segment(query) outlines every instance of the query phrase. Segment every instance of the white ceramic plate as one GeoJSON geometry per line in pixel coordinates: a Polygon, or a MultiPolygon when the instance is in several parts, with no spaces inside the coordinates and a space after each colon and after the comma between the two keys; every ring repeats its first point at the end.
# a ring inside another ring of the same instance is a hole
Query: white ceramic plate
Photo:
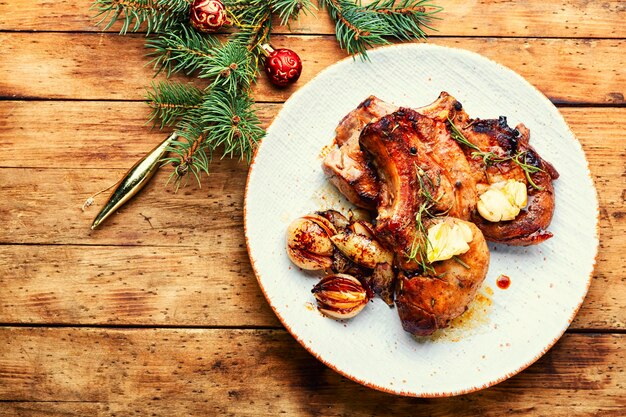
{"type": "Polygon", "coordinates": [[[245,200],[245,226],[249,255],[260,285],[268,301],[283,324],[306,349],[328,366],[349,378],[376,389],[409,396],[447,396],[470,392],[491,386],[521,371],[539,358],[559,339],[573,319],[584,298],[590,283],[598,245],[597,228],[598,205],[596,195],[582,148],[555,107],[542,94],[516,73],[481,56],[467,51],[424,44],[406,44],[373,50],[370,54],[371,62],[347,59],[329,67],[291,96],[270,127],[249,171],[245,200]],[[507,115],[511,127],[522,121],[531,131],[531,143],[543,157],[554,164],[562,176],[555,182],[556,209],[550,229],[555,237],[538,246],[523,248],[490,244],[491,265],[480,295],[467,316],[434,337],[417,339],[403,331],[396,310],[388,308],[378,297],[357,317],[347,322],[334,321],[318,314],[311,289],[318,279],[292,266],[285,252],[285,230],[293,219],[316,210],[331,208],[342,210],[351,207],[327,182],[321,170],[321,150],[332,142],[335,128],[340,119],[370,94],[400,106],[417,107],[434,101],[443,89],[456,97],[472,117],[491,118],[507,115]],[[508,290],[500,290],[494,282],[501,273],[510,276],[512,284],[508,290]]]}

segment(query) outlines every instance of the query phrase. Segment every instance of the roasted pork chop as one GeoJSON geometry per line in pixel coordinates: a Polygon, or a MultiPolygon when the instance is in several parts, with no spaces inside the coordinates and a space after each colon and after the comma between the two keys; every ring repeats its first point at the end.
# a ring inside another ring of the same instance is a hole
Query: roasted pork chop
{"type": "Polygon", "coordinates": [[[472,240],[469,244],[469,250],[456,258],[437,262],[432,265],[433,270],[427,273],[409,274],[401,272],[398,278],[396,301],[398,312],[404,329],[413,334],[422,336],[431,334],[436,330],[448,326],[451,320],[461,315],[467,310],[469,303],[473,300],[487,273],[490,257],[488,247],[481,231],[472,223],[457,219],[435,218],[429,224],[446,221],[461,222],[467,225],[472,231],[472,240]]]}
{"type": "MultiPolygon", "coordinates": [[[[337,147],[331,150],[324,160],[322,165],[325,173],[329,179],[349,201],[360,207],[370,209],[375,208],[379,189],[378,181],[368,158],[362,154],[359,144],[360,133],[367,124],[395,111],[399,108],[383,101],[374,96],[370,96],[358,105],[356,109],[347,114],[340,122],[336,129],[335,143],[337,147]]],[[[419,113],[444,122],[449,114],[456,109],[460,111],[460,103],[446,92],[442,92],[436,101],[424,107],[414,110],[419,113]]],[[[462,218],[469,218],[469,215],[463,215],[462,218]]],[[[470,207],[472,199],[468,199],[470,207]]]]}
{"type": "MultiPolygon", "coordinates": [[[[520,123],[514,130],[508,126],[504,117],[494,120],[471,119],[457,100],[443,91],[435,102],[414,111],[437,122],[428,134],[423,135],[419,142],[425,145],[430,158],[442,168],[434,179],[442,183],[439,188],[452,194],[445,196],[439,195],[440,199],[435,207],[435,211],[475,222],[488,240],[513,245],[534,245],[549,238],[553,235],[546,230],[551,220],[554,209],[554,190],[551,182],[559,176],[553,166],[539,156],[529,143],[530,136],[527,128],[520,123]],[[477,196],[491,184],[512,179],[528,185],[529,205],[512,221],[490,222],[482,218],[476,211],[477,196]],[[463,155],[456,151],[460,146],[451,139],[450,125],[441,125],[450,119],[468,141],[483,151],[492,153],[504,161],[486,165],[481,157],[475,154],[476,149],[460,144],[463,155]],[[523,169],[514,161],[512,157],[541,169],[526,176],[523,169]],[[454,188],[446,187],[447,184],[455,184],[454,188]],[[531,186],[529,179],[538,187],[531,186]]],[[[355,205],[369,209],[376,209],[381,188],[371,157],[364,155],[358,140],[365,126],[397,110],[394,106],[371,96],[343,119],[337,128],[335,140],[339,147],[330,152],[323,164],[324,171],[334,185],[355,205]]]]}
{"type": "Polygon", "coordinates": [[[512,221],[488,222],[475,211],[470,219],[482,230],[487,240],[518,246],[524,246],[538,244],[553,236],[547,229],[551,221],[554,210],[554,189],[551,182],[559,177],[558,173],[550,163],[542,159],[529,143],[531,132],[521,123],[514,130],[508,126],[506,117],[486,120],[468,119],[458,114],[453,121],[456,127],[460,128],[464,138],[482,151],[494,153],[497,162],[486,165],[483,159],[475,154],[475,149],[464,145],[460,145],[471,165],[479,190],[491,184],[512,179],[526,184],[530,198],[527,207],[512,221]],[[526,174],[517,161],[539,169],[539,171],[526,174]]]}
{"type": "Polygon", "coordinates": [[[411,247],[416,238],[415,220],[418,208],[425,200],[425,192],[433,196],[432,201],[437,203],[437,209],[445,211],[452,203],[452,185],[442,173],[441,167],[437,164],[426,150],[425,138],[434,131],[437,122],[410,109],[401,109],[367,125],[360,137],[361,146],[373,160],[382,183],[381,195],[378,201],[375,235],[395,252],[397,261],[403,269],[415,270],[419,267],[418,263],[406,261],[411,247]]]}
{"type": "Polygon", "coordinates": [[[339,146],[330,151],[323,161],[323,170],[330,180],[349,201],[360,207],[370,209],[375,208],[379,190],[378,179],[369,161],[360,150],[359,137],[362,130],[368,123],[396,110],[395,106],[386,103],[373,96],[370,96],[344,117],[336,129],[335,143],[339,146]]]}
{"type": "Polygon", "coordinates": [[[377,170],[381,185],[380,196],[378,200],[375,236],[395,252],[395,263],[400,271],[396,304],[405,330],[418,335],[426,335],[448,325],[449,321],[464,313],[486,275],[489,262],[489,252],[482,232],[472,223],[453,217],[428,217],[437,213],[454,212],[468,217],[473,208],[464,203],[462,196],[467,194],[471,204],[475,204],[475,185],[466,159],[458,144],[451,138],[445,122],[428,117],[410,109],[401,109],[367,125],[360,135],[361,146],[367,155],[371,157],[377,170]],[[459,222],[468,225],[472,234],[469,250],[456,258],[433,263],[429,270],[424,269],[424,252],[411,253],[416,242],[423,242],[425,229],[442,221],[459,222]],[[423,223],[421,231],[417,222],[423,223]]]}
{"type": "Polygon", "coordinates": [[[426,204],[430,215],[443,214],[467,220],[476,206],[476,187],[470,172],[469,164],[459,146],[451,137],[445,123],[423,115],[413,110],[402,108],[367,125],[360,135],[360,145],[374,162],[381,182],[381,192],[378,201],[376,235],[395,251],[398,260],[404,269],[413,270],[418,268],[418,263],[406,259],[412,245],[416,238],[415,218],[420,205],[426,204]]]}

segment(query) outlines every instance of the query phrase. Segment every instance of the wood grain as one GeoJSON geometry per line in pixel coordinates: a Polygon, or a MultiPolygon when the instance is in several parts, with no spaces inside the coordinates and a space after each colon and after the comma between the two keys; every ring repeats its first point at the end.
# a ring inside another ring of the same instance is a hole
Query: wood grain
{"type": "MultiPolygon", "coordinates": [[[[149,108],[144,102],[114,102],[32,101],[19,101],[7,100],[0,102],[0,145],[3,151],[3,157],[0,161],[1,167],[58,168],[74,169],[78,168],[121,169],[127,168],[166,137],[169,131],[162,131],[145,124],[149,117],[149,108]]],[[[267,127],[281,108],[281,104],[261,104],[256,105],[263,127],[267,127]]]]}
{"type": "MultiPolygon", "coordinates": [[[[17,98],[51,98],[137,100],[145,98],[145,90],[153,75],[153,69],[145,64],[150,60],[145,57],[144,38],[140,35],[118,36],[114,34],[35,33],[0,33],[0,73],[5,74],[0,80],[0,97],[17,98]]],[[[432,40],[435,44],[462,48],[477,52],[517,71],[556,103],[624,103],[626,79],[626,57],[622,52],[626,46],[626,40],[612,40],[461,38],[442,37],[432,40]]],[[[303,59],[304,70],[299,82],[287,89],[275,89],[262,75],[253,91],[256,101],[283,101],[299,87],[329,65],[346,56],[332,36],[274,36],[274,43],[295,50],[303,59]]],[[[202,82],[195,80],[198,85],[205,86],[202,82]]],[[[181,76],[173,79],[186,80],[181,76]]]]}
{"type": "Polygon", "coordinates": [[[212,166],[213,171],[204,183],[205,188],[199,189],[195,183],[177,193],[172,187],[163,187],[169,174],[163,170],[157,173],[154,180],[142,190],[140,202],[136,199],[128,203],[107,221],[106,226],[93,231],[89,227],[99,207],[106,199],[106,194],[97,198],[98,204],[82,212],[81,208],[85,200],[95,192],[115,184],[125,173],[127,169],[18,169],[4,168],[0,170],[3,185],[0,191],[0,200],[7,202],[0,207],[0,221],[4,226],[0,231],[0,243],[75,244],[174,246],[218,249],[227,252],[239,249],[243,245],[242,213],[247,164],[230,160],[215,161],[212,166]]]}
{"type": "MultiPolygon", "coordinates": [[[[162,187],[167,173],[162,171],[136,201],[123,208],[101,231],[90,232],[88,226],[103,198],[84,213],[79,208],[89,195],[113,183],[135,160],[164,136],[144,126],[147,108],[141,101],[152,77],[141,34],[119,37],[113,33],[99,34],[89,18],[91,0],[0,0],[0,274],[0,416],[84,416],[179,415],[270,416],[489,415],[620,416],[624,414],[626,295],[626,265],[624,261],[626,226],[625,70],[626,6],[623,1],[463,0],[435,1],[446,6],[430,42],[476,51],[519,72],[556,103],[601,105],[606,107],[569,107],[560,109],[585,149],[600,200],[600,249],[591,289],[571,329],[551,351],[527,370],[494,388],[451,399],[420,399],[400,398],[368,389],[342,377],[313,358],[284,330],[263,298],[247,260],[242,228],[243,192],[247,167],[234,161],[214,161],[211,177],[176,194],[162,187]]],[[[324,13],[315,13],[285,28],[275,24],[273,44],[296,50],[304,60],[304,74],[295,87],[276,91],[262,77],[254,92],[263,122],[266,126],[294,90],[345,55],[334,41],[333,24],[324,13]]]]}
{"type": "MultiPolygon", "coordinates": [[[[249,263],[245,248],[236,248],[229,252],[221,250],[218,244],[213,247],[174,249],[167,247],[132,247],[126,248],[99,246],[0,246],[0,323],[37,323],[105,325],[214,326],[281,326],[259,288],[249,263]]],[[[219,239],[230,239],[218,231],[219,239]]]]}
{"type": "MultiPolygon", "coordinates": [[[[16,246],[8,245],[0,247],[0,323],[14,323],[104,325],[209,326],[280,326],[279,322],[262,295],[250,266],[245,249],[241,248],[230,253],[200,249],[186,249],[131,247],[122,249],[117,247],[63,245],[59,246],[24,245],[16,246]]],[[[606,251],[605,258],[600,259],[587,297],[571,328],[580,329],[618,330],[625,327],[626,296],[622,272],[611,269],[616,255],[612,251],[606,251]]],[[[603,241],[619,244],[619,236],[603,237],[603,241]]]]}
{"type": "MultiPolygon", "coordinates": [[[[94,206],[83,213],[79,208],[89,195],[113,183],[146,150],[164,135],[144,128],[146,106],[140,103],[0,101],[0,144],[4,152],[0,196],[6,203],[0,209],[0,222],[8,227],[0,229],[0,241],[6,244],[19,243],[28,245],[0,247],[0,305],[0,322],[41,323],[207,325],[277,325],[277,320],[262,297],[248,263],[242,229],[242,208],[246,165],[230,161],[214,161],[211,177],[205,178],[202,189],[193,184],[177,194],[162,187],[167,173],[162,171],[136,201],[132,201],[101,230],[93,232],[88,227],[99,205],[94,206]],[[124,249],[123,253],[102,244],[150,246],[124,249]],[[185,277],[183,282],[176,284],[176,276],[185,277]],[[51,243],[62,246],[40,246],[51,243]],[[221,288],[216,294],[210,288],[221,288]]],[[[573,324],[573,328],[622,329],[626,324],[625,292],[623,282],[626,272],[621,255],[626,249],[622,236],[626,233],[623,173],[626,169],[623,132],[625,128],[626,109],[586,108],[561,108],[562,112],[585,149],[599,194],[601,246],[592,286],[583,308],[573,324]]],[[[279,104],[262,104],[259,108],[266,126],[280,108],[279,104]]]]}
{"type": "Polygon", "coordinates": [[[2,328],[0,338],[6,341],[0,347],[0,415],[70,415],[88,411],[93,416],[113,416],[149,415],[292,416],[313,416],[410,415],[441,416],[452,412],[458,416],[525,414],[562,416],[589,415],[618,416],[626,406],[623,389],[626,379],[621,363],[625,360],[625,335],[568,334],[545,356],[523,373],[487,391],[445,399],[423,399],[395,397],[363,387],[338,375],[308,354],[284,331],[248,330],[101,329],[43,328],[2,328]]]}
{"type": "MultiPolygon", "coordinates": [[[[622,24],[626,18],[626,8],[621,0],[609,0],[600,2],[580,0],[570,1],[519,0],[499,1],[471,0],[448,0],[431,2],[444,7],[444,11],[437,15],[442,19],[433,22],[434,31],[429,32],[432,37],[443,33],[449,36],[513,36],[536,37],[605,37],[609,38],[626,37],[626,26],[622,24]]],[[[89,10],[92,0],[59,0],[52,2],[45,0],[28,1],[21,0],[0,2],[0,30],[29,31],[98,31],[91,17],[94,13],[89,10]]],[[[278,19],[274,19],[274,33],[301,33],[334,34],[334,25],[325,12],[318,11],[301,18],[287,27],[279,25],[278,19]]],[[[109,30],[118,32],[119,24],[109,30]]]]}
{"type": "MultiPolygon", "coordinates": [[[[57,168],[74,169],[78,168],[125,169],[166,136],[168,131],[162,132],[145,124],[149,114],[149,106],[140,102],[83,102],[61,101],[21,101],[7,100],[0,102],[0,145],[3,151],[3,157],[0,166],[14,168],[57,168]]],[[[559,107],[559,110],[584,148],[595,175],[600,179],[606,167],[617,180],[624,167],[623,158],[626,154],[622,148],[625,141],[624,132],[626,128],[626,108],[559,107]]],[[[263,127],[267,127],[282,108],[281,103],[260,103],[256,105],[263,127]]]]}

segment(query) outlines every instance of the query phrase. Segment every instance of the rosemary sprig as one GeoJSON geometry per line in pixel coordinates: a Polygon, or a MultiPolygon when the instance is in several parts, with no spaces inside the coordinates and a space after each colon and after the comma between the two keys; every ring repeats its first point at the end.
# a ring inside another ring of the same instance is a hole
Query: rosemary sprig
{"type": "Polygon", "coordinates": [[[519,151],[515,155],[509,156],[500,156],[493,152],[487,152],[482,150],[466,138],[449,117],[447,119],[451,128],[451,137],[460,144],[466,146],[474,151],[471,155],[474,158],[481,158],[485,166],[488,167],[498,163],[509,161],[511,161],[518,165],[523,171],[528,182],[532,187],[538,190],[542,190],[542,187],[538,186],[532,179],[530,175],[539,172],[545,172],[541,168],[531,165],[526,162],[527,152],[523,151],[519,151]]]}
{"type": "Polygon", "coordinates": [[[427,231],[423,223],[423,217],[427,210],[428,203],[425,201],[420,205],[416,214],[416,234],[411,245],[409,253],[407,256],[407,260],[417,262],[425,273],[427,272],[434,273],[434,269],[427,260],[427,252],[429,248],[432,248],[432,244],[428,238],[427,231]]]}
{"type": "MultiPolygon", "coordinates": [[[[434,273],[435,271],[427,259],[427,252],[429,248],[433,248],[432,242],[429,240],[427,231],[423,223],[425,215],[431,218],[437,216],[430,212],[433,206],[441,201],[442,195],[435,199],[430,190],[434,190],[440,185],[440,177],[438,176],[436,185],[427,173],[415,164],[416,174],[420,187],[420,197],[424,198],[418,209],[416,215],[416,234],[407,256],[407,261],[414,261],[418,263],[425,273],[427,272],[434,273]]],[[[449,209],[444,212],[437,215],[446,215],[449,209]]]]}
{"type": "Polygon", "coordinates": [[[466,269],[471,269],[469,265],[460,259],[457,255],[453,255],[452,258],[452,259],[458,263],[466,269]]]}
{"type": "Polygon", "coordinates": [[[513,157],[513,161],[522,168],[529,183],[534,188],[538,190],[542,190],[543,188],[537,185],[531,178],[530,174],[540,172],[546,172],[538,167],[529,164],[525,162],[526,160],[527,154],[524,152],[519,152],[513,157]],[[523,157],[525,161],[523,162],[519,159],[523,157]]]}

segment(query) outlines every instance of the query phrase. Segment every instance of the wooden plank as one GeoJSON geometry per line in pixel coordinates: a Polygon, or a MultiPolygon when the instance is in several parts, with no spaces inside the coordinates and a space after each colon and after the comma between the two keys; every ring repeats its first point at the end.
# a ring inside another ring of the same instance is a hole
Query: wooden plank
{"type": "MultiPolygon", "coordinates": [[[[126,169],[167,136],[169,132],[151,128],[146,122],[149,118],[149,107],[141,102],[83,102],[61,101],[0,101],[0,146],[3,150],[3,157],[0,163],[2,167],[92,168],[108,169],[113,168],[126,169]]],[[[283,105],[277,104],[257,104],[258,113],[264,127],[268,126],[283,105]]]]}
{"type": "MultiPolygon", "coordinates": [[[[178,249],[159,247],[90,247],[67,245],[53,246],[0,246],[0,323],[74,324],[89,325],[94,324],[192,326],[276,326],[280,325],[261,292],[252,271],[244,247],[230,252],[219,249],[178,249]]],[[[623,268],[619,264],[619,250],[624,250],[623,243],[618,242],[622,235],[603,237],[601,256],[587,297],[571,328],[576,329],[624,329],[626,322],[626,291],[623,284],[623,268]]]]}
{"type": "MultiPolygon", "coordinates": [[[[626,9],[620,0],[611,0],[600,2],[591,2],[583,0],[568,1],[518,0],[505,1],[482,1],[449,0],[431,2],[445,7],[439,15],[442,20],[435,21],[433,27],[438,31],[430,31],[430,35],[466,36],[589,37],[597,38],[606,37],[626,37],[626,27],[622,24],[626,18],[626,9]]],[[[81,0],[77,1],[63,0],[52,2],[44,0],[15,0],[0,3],[0,30],[67,31],[97,31],[91,18],[94,13],[89,10],[92,0],[81,0]]],[[[274,20],[274,33],[284,33],[288,31],[296,33],[334,34],[334,25],[325,12],[319,11],[303,17],[297,22],[292,23],[288,28],[280,26],[278,20],[274,20]]],[[[115,26],[109,31],[118,31],[120,26],[115,26]]]]}
{"type": "MultiPolygon", "coordinates": [[[[161,172],[136,201],[132,201],[101,230],[93,232],[87,228],[102,200],[82,214],[79,208],[89,195],[113,183],[138,156],[163,136],[158,132],[148,132],[143,125],[145,105],[140,103],[0,102],[0,137],[4,165],[17,169],[0,168],[0,199],[7,202],[0,210],[0,241],[4,243],[22,243],[30,246],[3,246],[0,251],[0,287],[6,289],[0,296],[0,322],[31,322],[211,325],[277,325],[276,319],[261,297],[248,263],[242,229],[242,205],[246,166],[232,161],[216,161],[202,189],[193,184],[177,194],[162,188],[167,172],[161,172]],[[70,246],[44,247],[48,243],[65,244],[166,246],[167,248],[129,248],[116,255],[115,248],[70,246]],[[162,277],[164,269],[171,272],[165,275],[189,277],[177,287],[162,277]],[[224,295],[196,291],[213,286],[224,289],[224,295]],[[127,262],[130,258],[139,267],[131,270],[127,262]],[[155,265],[154,260],[160,258],[169,266],[155,265]],[[235,306],[246,306],[251,315],[235,306]],[[128,308],[121,311],[122,301],[128,308]]],[[[585,149],[599,194],[601,209],[600,225],[601,245],[593,284],[584,306],[573,324],[574,328],[624,328],[626,320],[623,254],[626,248],[623,236],[626,232],[622,174],[625,168],[623,131],[626,109],[596,108],[561,108],[562,112],[585,149]]],[[[279,105],[261,105],[263,118],[266,124],[279,109],[279,105]]]]}
{"type": "Polygon", "coordinates": [[[85,200],[93,193],[111,186],[123,176],[125,169],[83,169],[79,170],[53,169],[0,169],[2,184],[0,191],[0,200],[5,202],[0,208],[0,243],[92,244],[99,245],[147,245],[213,248],[221,247],[226,252],[237,250],[243,243],[242,219],[243,197],[247,167],[246,163],[229,160],[214,161],[212,167],[213,171],[205,183],[205,188],[199,189],[195,183],[177,193],[172,186],[163,188],[169,173],[162,170],[157,173],[154,180],[143,189],[140,198],[129,202],[106,222],[106,226],[92,232],[89,227],[98,209],[105,202],[106,194],[97,198],[97,204],[82,213],[81,208],[85,200]]]}
{"type": "Polygon", "coordinates": [[[583,415],[618,416],[626,405],[623,395],[625,375],[617,364],[625,361],[624,335],[567,334],[549,353],[524,372],[490,389],[468,395],[443,399],[421,399],[391,396],[359,385],[342,377],[313,358],[284,331],[138,329],[2,328],[0,335],[0,372],[0,415],[50,415],[88,410],[95,416],[114,415],[176,415],[299,416],[446,415],[453,411],[458,416],[499,416],[511,414],[568,416],[583,415]]]}
{"type": "MultiPolygon", "coordinates": [[[[249,263],[245,247],[239,247],[226,251],[218,244],[201,248],[142,247],[62,246],[0,246],[0,323],[37,323],[193,326],[281,326],[259,288],[249,263]]],[[[227,232],[217,231],[218,239],[240,241],[240,229],[227,232]]]]}
{"type": "MultiPolygon", "coordinates": [[[[163,132],[145,125],[149,115],[149,106],[140,102],[83,102],[61,101],[0,101],[0,146],[4,152],[0,166],[15,168],[82,168],[125,169],[168,134],[163,132]]],[[[560,111],[585,149],[597,182],[601,179],[607,163],[611,172],[619,177],[621,157],[620,152],[626,128],[626,108],[590,108],[560,107],[560,111]]],[[[260,103],[257,107],[262,124],[265,129],[282,108],[282,104],[260,103]]]]}
{"type": "MultiPolygon", "coordinates": [[[[145,57],[144,38],[139,35],[123,37],[112,34],[34,33],[0,33],[0,42],[3,46],[0,57],[0,73],[5,74],[0,81],[0,96],[8,97],[136,100],[145,98],[145,86],[151,82],[153,73],[145,57]]],[[[436,44],[457,47],[475,51],[516,70],[555,102],[598,103],[624,103],[624,88],[626,84],[625,57],[621,52],[626,46],[626,40],[452,38],[442,37],[432,40],[436,44]]],[[[254,96],[259,101],[282,101],[323,69],[345,56],[331,36],[274,36],[273,43],[295,50],[303,58],[304,70],[299,82],[287,89],[275,89],[262,75],[254,89],[254,96]]],[[[206,85],[196,79],[200,86],[206,85]]]]}

